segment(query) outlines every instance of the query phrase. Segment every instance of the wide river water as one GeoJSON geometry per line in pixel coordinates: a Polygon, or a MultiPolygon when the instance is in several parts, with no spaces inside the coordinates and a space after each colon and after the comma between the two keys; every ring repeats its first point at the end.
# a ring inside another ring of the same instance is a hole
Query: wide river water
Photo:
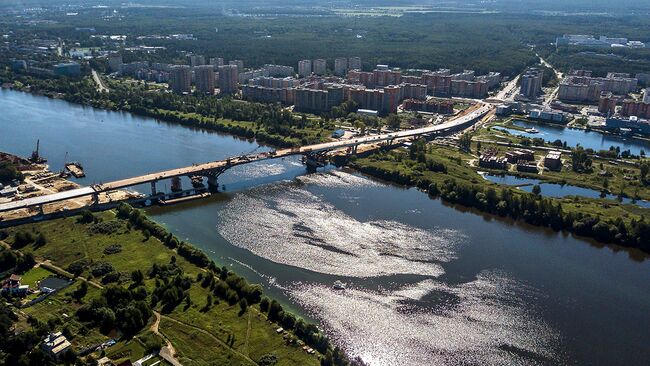
{"type": "MultiPolygon", "coordinates": [[[[573,236],[525,226],[445,205],[416,190],[394,186],[345,170],[332,169],[308,175],[298,159],[285,159],[237,167],[219,178],[227,190],[204,200],[171,207],[148,209],[149,214],[176,234],[207,252],[217,263],[227,265],[254,282],[262,283],[266,291],[303,316],[319,322],[336,343],[373,365],[404,365],[603,364],[647,365],[650,360],[650,261],[639,259],[640,254],[596,245],[573,236]],[[332,290],[333,281],[342,280],[349,286],[345,291],[332,290]]],[[[38,138],[53,170],[62,167],[66,155],[83,163],[88,177],[78,182],[87,184],[214,160],[263,148],[253,142],[121,113],[104,111],[8,90],[0,90],[0,150],[28,157],[38,138]]]]}

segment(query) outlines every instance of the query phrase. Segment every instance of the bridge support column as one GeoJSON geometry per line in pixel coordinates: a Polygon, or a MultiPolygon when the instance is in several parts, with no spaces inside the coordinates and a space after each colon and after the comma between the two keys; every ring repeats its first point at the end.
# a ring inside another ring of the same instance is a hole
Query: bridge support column
{"type": "Polygon", "coordinates": [[[98,193],[94,193],[92,196],[92,204],[96,206],[99,205],[99,195],[98,193]]]}
{"type": "Polygon", "coordinates": [[[308,157],[305,161],[306,168],[308,172],[312,173],[316,172],[318,167],[319,167],[318,163],[317,163],[313,160],[309,158],[308,157]]]}
{"type": "Polygon", "coordinates": [[[156,181],[152,181],[151,184],[151,195],[154,196],[157,194],[156,185],[156,181]]]}
{"type": "Polygon", "coordinates": [[[357,151],[358,145],[353,145],[355,146],[352,146],[351,150],[351,154],[354,155],[358,154],[357,153],[357,151]]]}
{"type": "Polygon", "coordinates": [[[218,192],[219,189],[218,178],[216,175],[209,175],[207,178],[208,190],[211,192],[218,192]]]}
{"type": "Polygon", "coordinates": [[[37,206],[38,208],[38,210],[40,215],[44,215],[45,214],[44,212],[44,208],[42,204],[37,206]]]}

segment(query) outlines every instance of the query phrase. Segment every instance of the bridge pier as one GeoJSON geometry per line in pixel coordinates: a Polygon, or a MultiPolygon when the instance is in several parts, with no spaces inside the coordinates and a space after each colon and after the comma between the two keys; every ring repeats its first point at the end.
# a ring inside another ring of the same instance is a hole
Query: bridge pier
{"type": "Polygon", "coordinates": [[[316,172],[317,168],[326,166],[325,165],[325,158],[323,155],[319,154],[304,154],[303,157],[302,161],[306,166],[308,172],[313,173],[311,172],[316,172]]]}
{"type": "Polygon", "coordinates": [[[92,205],[96,205],[95,206],[99,205],[99,195],[98,193],[94,193],[92,196],[92,205]]]}
{"type": "Polygon", "coordinates": [[[219,188],[218,180],[218,176],[216,175],[208,175],[207,178],[208,190],[211,192],[218,192],[219,188]]]}
{"type": "Polygon", "coordinates": [[[44,212],[44,208],[43,206],[45,205],[41,204],[37,206],[38,208],[38,210],[40,215],[44,215],[45,214],[44,212]]]}
{"type": "Polygon", "coordinates": [[[156,196],[157,192],[156,187],[156,181],[152,181],[151,184],[151,194],[152,196],[156,196]]]}

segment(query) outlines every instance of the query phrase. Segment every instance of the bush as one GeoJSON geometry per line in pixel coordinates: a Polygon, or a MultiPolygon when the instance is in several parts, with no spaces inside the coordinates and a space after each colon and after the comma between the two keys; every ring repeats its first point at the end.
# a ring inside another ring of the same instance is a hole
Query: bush
{"type": "Polygon", "coordinates": [[[100,277],[114,271],[114,267],[109,263],[105,262],[95,262],[91,267],[91,272],[94,277],[100,277]]]}
{"type": "Polygon", "coordinates": [[[121,273],[114,271],[108,273],[102,278],[101,282],[104,284],[115,283],[120,281],[121,277],[121,273]]]}
{"type": "Polygon", "coordinates": [[[270,354],[265,354],[259,359],[258,364],[258,365],[263,366],[272,366],[276,364],[278,360],[276,355],[270,354]]]}
{"type": "Polygon", "coordinates": [[[95,221],[95,217],[89,210],[85,210],[84,209],[77,219],[77,222],[83,224],[91,223],[95,221]]]}
{"type": "Polygon", "coordinates": [[[76,276],[80,275],[89,265],[90,264],[90,260],[86,259],[82,259],[77,261],[73,262],[67,267],[67,271],[75,275],[76,276]]]}
{"type": "Polygon", "coordinates": [[[104,249],[103,252],[104,254],[109,255],[118,253],[122,251],[122,246],[119,244],[112,244],[104,249]]]}
{"type": "Polygon", "coordinates": [[[19,231],[14,234],[14,239],[12,247],[19,249],[35,241],[35,239],[32,233],[24,231],[19,231]]]}
{"type": "Polygon", "coordinates": [[[90,233],[107,235],[112,234],[120,230],[122,226],[122,222],[118,220],[112,220],[105,222],[99,222],[91,225],[88,229],[90,233]]]}

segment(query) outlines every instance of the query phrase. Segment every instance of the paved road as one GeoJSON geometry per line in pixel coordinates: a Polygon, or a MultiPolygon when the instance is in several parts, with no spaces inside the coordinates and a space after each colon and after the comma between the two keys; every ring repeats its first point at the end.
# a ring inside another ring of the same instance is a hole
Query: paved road
{"type": "Polygon", "coordinates": [[[553,70],[558,81],[558,85],[549,93],[545,94],[543,106],[549,107],[553,100],[557,97],[559,90],[559,85],[564,76],[563,74],[553,67],[553,66],[540,56],[536,54],[537,57],[539,57],[540,63],[544,66],[553,70]]]}
{"type": "Polygon", "coordinates": [[[500,90],[494,98],[503,101],[511,101],[515,98],[513,93],[515,90],[520,77],[519,75],[513,79],[501,90],[500,90]]]}
{"type": "Polygon", "coordinates": [[[99,75],[96,70],[92,69],[91,72],[92,72],[92,76],[94,80],[97,85],[97,90],[100,92],[109,92],[109,89],[108,89],[99,75]]]}
{"type": "Polygon", "coordinates": [[[0,204],[0,212],[32,207],[120,189],[133,186],[181,176],[206,175],[215,170],[224,169],[253,162],[295,155],[301,155],[348,148],[366,144],[375,144],[386,141],[391,142],[398,140],[435,133],[443,132],[463,126],[470,125],[495,108],[491,105],[482,103],[477,109],[441,124],[422,128],[383,134],[317,144],[294,148],[277,150],[274,154],[266,153],[233,157],[223,160],[194,165],[177,169],[168,170],[115,181],[32,198],[0,204]]]}

